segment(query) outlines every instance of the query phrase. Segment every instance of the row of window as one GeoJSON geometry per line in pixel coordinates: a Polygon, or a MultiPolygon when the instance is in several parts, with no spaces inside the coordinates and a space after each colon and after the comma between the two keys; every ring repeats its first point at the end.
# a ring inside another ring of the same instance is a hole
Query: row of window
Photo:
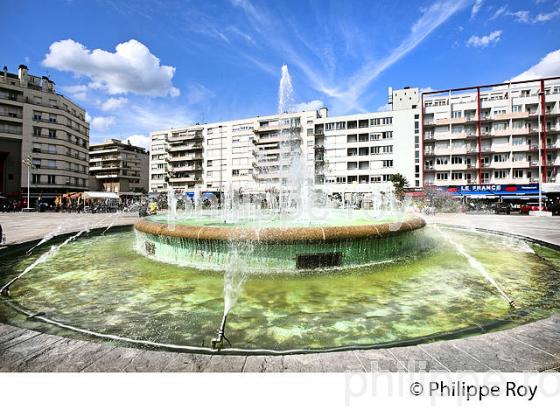
{"type": "Polygon", "coordinates": [[[32,184],[39,185],[65,185],[85,187],[87,186],[87,179],[83,178],[63,176],[51,175],[45,175],[34,173],[32,176],[32,184]]]}
{"type": "Polygon", "coordinates": [[[38,137],[47,137],[52,139],[61,138],[61,133],[66,135],[64,139],[73,144],[80,146],[84,148],[88,148],[88,144],[86,140],[78,137],[68,132],[63,131],[54,129],[38,127],[33,126],[33,136],[38,137]],[[45,133],[44,131],[48,131],[45,133]]]}
{"type": "MultiPolygon", "coordinates": [[[[356,124],[356,121],[341,121],[337,122],[325,123],[325,130],[329,131],[334,130],[339,130],[350,129],[357,128],[354,126],[349,126],[348,123],[356,124]]],[[[369,126],[392,125],[392,117],[383,117],[381,118],[373,118],[369,120],[369,126]]],[[[360,120],[360,128],[364,128],[368,126],[367,120],[360,120]]]]}
{"type": "Polygon", "coordinates": [[[366,175],[344,176],[328,177],[325,179],[325,183],[330,184],[338,184],[369,183],[386,182],[390,181],[392,174],[385,174],[381,175],[366,175]]]}
{"type": "MultiPolygon", "coordinates": [[[[370,162],[368,161],[362,161],[358,162],[347,162],[347,169],[350,170],[361,169],[359,170],[369,169],[370,167],[370,162]]],[[[393,166],[393,160],[383,160],[382,163],[382,167],[385,168],[392,168],[393,166]]]]}
{"type": "MultiPolygon", "coordinates": [[[[473,179],[473,173],[453,172],[437,172],[436,175],[436,180],[441,181],[449,180],[451,177],[451,180],[465,180],[469,181],[473,179]]],[[[510,172],[509,170],[497,170],[492,173],[488,172],[483,172],[481,175],[484,180],[489,180],[491,175],[496,179],[504,179],[509,178],[510,172]]],[[[512,179],[522,179],[524,178],[531,179],[533,175],[533,171],[517,169],[512,171],[512,179]]]]}

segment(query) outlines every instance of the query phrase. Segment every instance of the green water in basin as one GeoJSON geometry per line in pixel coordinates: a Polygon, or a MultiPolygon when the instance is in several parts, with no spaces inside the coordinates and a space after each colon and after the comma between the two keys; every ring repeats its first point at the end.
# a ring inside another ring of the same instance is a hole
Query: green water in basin
{"type": "MultiPolygon", "coordinates": [[[[420,337],[437,338],[439,334],[488,324],[503,319],[506,327],[550,316],[560,309],[560,252],[507,237],[442,227],[452,239],[463,244],[466,251],[479,260],[489,273],[504,289],[526,315],[515,314],[492,286],[433,228],[428,226],[421,231],[433,247],[408,258],[404,256],[394,261],[365,267],[286,275],[250,276],[244,285],[241,293],[229,316],[226,332],[234,347],[252,349],[311,349],[401,342],[420,337]]],[[[38,266],[12,287],[11,301],[66,323],[98,332],[163,343],[198,346],[208,346],[220,323],[223,311],[223,274],[215,271],[204,271],[160,262],[144,257],[134,250],[135,235],[131,230],[78,239],[61,248],[57,254],[45,263],[38,266]]],[[[1,284],[22,271],[51,245],[36,250],[29,258],[24,255],[0,258],[1,284]]],[[[52,333],[84,337],[58,328],[26,320],[0,302],[0,320],[23,327],[39,328],[52,333]]]]}

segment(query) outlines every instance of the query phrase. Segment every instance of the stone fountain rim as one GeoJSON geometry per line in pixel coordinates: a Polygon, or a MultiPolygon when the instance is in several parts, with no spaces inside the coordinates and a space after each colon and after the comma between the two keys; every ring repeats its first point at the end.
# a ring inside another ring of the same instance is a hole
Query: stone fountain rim
{"type": "Polygon", "coordinates": [[[230,227],[217,227],[174,225],[175,226],[143,219],[134,224],[134,229],[145,234],[203,241],[254,241],[268,243],[298,243],[343,241],[344,240],[374,238],[382,238],[416,230],[424,227],[426,223],[424,219],[418,216],[411,216],[399,221],[387,223],[347,226],[311,227],[266,228],[230,227]]]}

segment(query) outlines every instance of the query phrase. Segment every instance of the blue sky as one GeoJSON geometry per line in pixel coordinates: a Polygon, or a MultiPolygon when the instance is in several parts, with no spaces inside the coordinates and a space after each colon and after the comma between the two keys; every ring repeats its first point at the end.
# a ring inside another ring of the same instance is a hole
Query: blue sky
{"type": "Polygon", "coordinates": [[[50,76],[57,84],[58,91],[70,97],[86,109],[91,119],[91,140],[98,143],[108,137],[129,138],[138,144],[146,144],[148,132],[168,127],[270,114],[277,111],[277,93],[282,63],[289,66],[299,107],[314,108],[325,104],[333,115],[376,110],[386,103],[387,87],[415,86],[436,89],[502,81],[521,76],[560,75],[560,0],[486,0],[384,1],[300,0],[296,1],[238,0],[209,1],[149,0],[32,1],[2,2],[3,22],[3,40],[0,44],[0,63],[15,72],[20,63],[28,64],[32,74],[50,76]]]}

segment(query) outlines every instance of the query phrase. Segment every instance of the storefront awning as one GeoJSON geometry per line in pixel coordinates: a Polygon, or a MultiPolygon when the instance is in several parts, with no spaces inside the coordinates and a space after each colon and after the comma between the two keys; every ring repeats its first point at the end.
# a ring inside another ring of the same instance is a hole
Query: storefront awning
{"type": "Polygon", "coordinates": [[[119,198],[118,194],[113,192],[105,192],[87,191],[89,192],[84,192],[84,196],[85,198],[96,199],[114,199],[118,200],[119,198]]]}

